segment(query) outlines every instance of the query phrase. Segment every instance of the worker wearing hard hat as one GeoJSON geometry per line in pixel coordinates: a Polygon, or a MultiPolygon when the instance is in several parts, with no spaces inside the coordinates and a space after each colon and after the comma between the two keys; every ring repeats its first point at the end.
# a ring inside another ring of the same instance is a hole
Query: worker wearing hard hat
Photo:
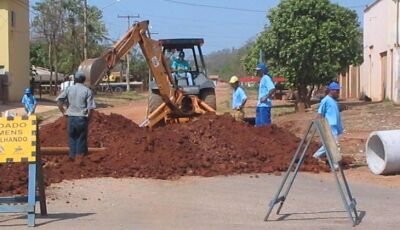
{"type": "Polygon", "coordinates": [[[265,64],[260,64],[256,65],[257,76],[260,77],[259,89],[257,105],[256,112],[256,118],[255,123],[256,127],[258,127],[271,124],[271,113],[272,101],[272,97],[275,91],[275,86],[271,78],[268,74],[268,70],[265,64]]]}
{"type": "Polygon", "coordinates": [[[24,95],[21,100],[21,103],[24,104],[25,110],[28,116],[34,114],[35,112],[36,107],[37,103],[36,99],[32,92],[32,89],[30,88],[26,88],[24,91],[24,95]]]}
{"type": "Polygon", "coordinates": [[[242,87],[239,86],[239,78],[236,76],[232,76],[229,82],[232,88],[233,88],[232,97],[232,110],[234,110],[234,116],[235,120],[239,121],[243,121],[245,114],[243,109],[245,104],[247,100],[247,96],[245,92],[242,87]]]}
{"type": "MultiPolygon", "coordinates": [[[[333,82],[328,85],[328,95],[322,99],[318,109],[318,116],[321,118],[325,118],[331,129],[334,137],[338,144],[338,136],[343,133],[343,127],[338,104],[336,100],[339,96],[340,86],[337,82],[333,82]]],[[[317,158],[321,157],[325,155],[326,151],[324,146],[323,146],[315,152],[313,156],[317,158]]]]}
{"type": "Polygon", "coordinates": [[[69,87],[65,90],[56,98],[59,109],[63,115],[67,115],[68,119],[69,154],[70,160],[74,159],[78,155],[86,155],[88,152],[87,140],[88,130],[88,124],[91,110],[95,109],[95,104],[93,98],[92,91],[87,87],[83,84],[86,78],[84,72],[80,71],[77,71],[74,77],[75,84],[69,87]],[[64,109],[64,105],[67,105],[67,110],[64,109]]]}

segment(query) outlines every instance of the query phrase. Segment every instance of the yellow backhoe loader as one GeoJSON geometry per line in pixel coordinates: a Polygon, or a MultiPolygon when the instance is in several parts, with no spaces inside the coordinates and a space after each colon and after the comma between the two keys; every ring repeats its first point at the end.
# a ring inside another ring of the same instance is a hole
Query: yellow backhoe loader
{"type": "Polygon", "coordinates": [[[94,88],[98,85],[107,72],[112,70],[122,57],[126,55],[130,49],[139,44],[147,62],[154,80],[151,84],[151,92],[149,100],[148,114],[141,126],[153,127],[162,124],[183,122],[207,112],[215,112],[216,106],[214,84],[208,79],[200,47],[203,43],[203,39],[175,39],[153,40],[148,35],[148,29],[149,21],[143,21],[137,23],[110,49],[103,53],[102,57],[84,60],[79,67],[86,75],[86,84],[94,88]],[[169,62],[165,56],[176,51],[181,51],[187,49],[194,51],[192,57],[195,63],[195,68],[189,70],[193,77],[193,85],[181,84],[182,81],[175,79],[172,74],[169,62]],[[197,46],[201,60],[196,59],[194,46],[197,46]],[[201,62],[202,68],[199,67],[201,62]]]}

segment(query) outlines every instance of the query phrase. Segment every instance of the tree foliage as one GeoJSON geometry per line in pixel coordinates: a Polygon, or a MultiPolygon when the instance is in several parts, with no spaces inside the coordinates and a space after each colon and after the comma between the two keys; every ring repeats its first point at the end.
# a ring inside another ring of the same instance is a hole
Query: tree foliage
{"type": "Polygon", "coordinates": [[[255,44],[251,47],[244,59],[244,64],[247,70],[251,70],[255,65],[258,59],[259,51],[262,50],[265,55],[264,59],[273,75],[283,75],[293,87],[298,90],[299,95],[298,102],[306,102],[310,95],[306,86],[323,85],[334,79],[341,72],[346,71],[349,65],[362,63],[362,54],[361,35],[358,22],[357,14],[351,10],[332,3],[328,0],[282,0],[276,8],[271,9],[267,16],[269,20],[270,24],[258,37],[255,44]]]}
{"type": "Polygon", "coordinates": [[[235,75],[240,76],[246,76],[247,74],[244,68],[242,58],[246,54],[248,47],[253,43],[249,42],[246,45],[238,49],[233,48],[231,49],[225,49],[211,53],[205,57],[206,66],[210,75],[219,75],[220,79],[228,80],[231,76],[235,75]]]}
{"type": "MultiPolygon", "coordinates": [[[[56,69],[60,72],[67,73],[74,73],[83,59],[83,14],[84,10],[81,0],[44,0],[36,3],[33,7],[36,13],[32,25],[32,29],[35,37],[39,37],[33,42],[31,53],[36,56],[35,52],[40,51],[36,49],[39,44],[46,44],[48,48],[47,52],[48,56],[47,64],[50,69],[56,69]]],[[[88,57],[97,57],[104,49],[102,44],[107,32],[104,24],[102,20],[102,12],[96,6],[88,6],[88,57]]]]}
{"type": "Polygon", "coordinates": [[[135,80],[139,81],[143,81],[144,86],[148,86],[149,67],[144,56],[139,48],[134,48],[131,53],[130,64],[130,70],[129,72],[134,76],[135,80]]]}
{"type": "Polygon", "coordinates": [[[30,61],[31,65],[45,67],[43,66],[48,66],[48,55],[46,46],[47,45],[42,42],[31,42],[30,45],[30,61]]]}

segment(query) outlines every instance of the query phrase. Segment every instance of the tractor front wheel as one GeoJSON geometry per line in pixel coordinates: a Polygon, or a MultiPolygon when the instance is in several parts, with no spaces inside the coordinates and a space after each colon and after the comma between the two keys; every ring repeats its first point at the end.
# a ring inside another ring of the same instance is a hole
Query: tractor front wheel
{"type": "Polygon", "coordinates": [[[216,110],[216,100],[215,89],[211,88],[209,89],[203,89],[200,93],[200,99],[210,106],[212,108],[215,110],[216,110]]]}

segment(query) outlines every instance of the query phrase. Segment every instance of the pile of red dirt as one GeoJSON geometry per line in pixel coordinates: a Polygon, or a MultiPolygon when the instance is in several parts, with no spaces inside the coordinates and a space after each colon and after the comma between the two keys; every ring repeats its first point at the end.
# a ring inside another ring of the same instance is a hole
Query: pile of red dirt
{"type": "MultiPolygon", "coordinates": [[[[89,125],[89,147],[106,147],[106,151],[89,155],[80,160],[70,161],[67,156],[43,156],[44,164],[43,168],[46,184],[59,182],[65,179],[73,179],[93,177],[138,177],[164,179],[173,179],[188,175],[210,176],[246,173],[273,173],[287,170],[300,139],[284,129],[273,125],[268,127],[256,128],[245,123],[237,122],[228,114],[220,116],[213,114],[207,114],[200,117],[196,120],[185,124],[175,124],[151,130],[140,127],[126,118],[117,114],[105,115],[95,111],[89,125]]],[[[26,165],[15,164],[13,165],[0,165],[1,182],[0,189],[1,194],[12,192],[24,193],[26,189],[26,165]]],[[[40,138],[41,146],[53,147],[58,146],[68,146],[67,129],[67,122],[65,118],[60,118],[54,123],[44,126],[40,130],[40,138]]],[[[316,144],[312,144],[306,159],[300,170],[316,172],[329,170],[326,166],[311,157],[312,152],[317,148],[316,144]]]]}

